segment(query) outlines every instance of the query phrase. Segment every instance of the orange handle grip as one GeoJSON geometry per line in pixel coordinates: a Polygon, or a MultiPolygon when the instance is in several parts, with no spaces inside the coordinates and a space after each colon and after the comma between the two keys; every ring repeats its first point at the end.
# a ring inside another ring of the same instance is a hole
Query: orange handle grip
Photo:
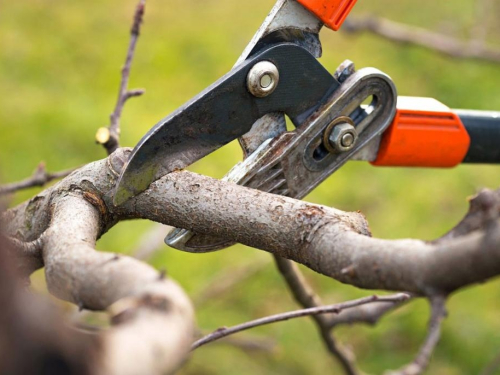
{"type": "Polygon", "coordinates": [[[336,31],[339,29],[351,10],[354,6],[357,0],[296,0],[308,10],[316,15],[326,26],[336,31]]]}
{"type": "Polygon", "coordinates": [[[428,98],[421,98],[399,97],[396,115],[391,125],[383,134],[376,160],[372,164],[376,166],[451,167],[462,162],[470,146],[470,137],[459,116],[437,100],[428,98]]]}

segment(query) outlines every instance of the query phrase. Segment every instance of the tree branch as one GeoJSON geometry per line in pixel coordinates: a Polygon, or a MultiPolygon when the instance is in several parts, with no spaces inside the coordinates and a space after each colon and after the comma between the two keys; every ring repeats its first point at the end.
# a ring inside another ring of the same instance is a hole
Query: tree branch
{"type": "Polygon", "coordinates": [[[148,190],[119,207],[114,207],[112,201],[116,179],[130,151],[119,149],[107,159],[90,164],[28,202],[6,212],[2,217],[10,236],[26,242],[36,240],[47,227],[50,216],[50,204],[59,195],[77,188],[101,198],[103,203],[99,207],[105,219],[99,236],[122,219],[142,218],[222,237],[255,247],[303,264],[315,271],[345,283],[368,289],[395,290],[429,296],[448,293],[465,286],[483,281],[500,274],[500,235],[498,214],[483,227],[465,235],[436,243],[428,243],[418,240],[384,240],[371,237],[365,217],[358,213],[349,213],[255,190],[187,172],[174,172],[153,183],[148,190]]]}
{"type": "Polygon", "coordinates": [[[500,214],[500,190],[492,191],[483,188],[476,196],[469,198],[469,209],[465,216],[456,226],[443,236],[435,241],[433,243],[438,243],[463,236],[485,227],[500,214]]]}
{"type": "Polygon", "coordinates": [[[48,173],[44,162],[41,162],[30,177],[21,181],[0,186],[0,196],[10,194],[25,189],[33,187],[41,187],[54,180],[59,179],[66,177],[75,170],[75,168],[53,173],[48,173]]]}
{"type": "Polygon", "coordinates": [[[389,372],[389,375],[418,375],[424,372],[428,365],[432,354],[440,338],[442,321],[446,316],[446,309],[445,305],[446,299],[444,296],[436,296],[431,299],[431,316],[428,329],[428,334],[418,354],[412,363],[395,372],[389,372]]]}
{"type": "Polygon", "coordinates": [[[361,306],[344,311],[335,316],[332,316],[328,321],[328,325],[330,329],[334,329],[336,327],[341,325],[363,323],[370,325],[375,325],[383,316],[401,306],[409,302],[412,298],[411,296],[408,300],[394,303],[375,302],[371,304],[361,306]]]}
{"type": "Polygon", "coordinates": [[[457,58],[472,58],[485,60],[497,63],[500,62],[500,50],[485,46],[483,42],[475,40],[464,41],[417,27],[407,25],[374,16],[362,17],[357,18],[351,17],[346,20],[343,25],[343,30],[348,33],[370,32],[395,42],[400,43],[417,45],[432,50],[457,58]]]}
{"type": "Polygon", "coordinates": [[[193,336],[193,310],[189,300],[179,286],[171,280],[166,279],[149,266],[129,257],[94,251],[94,245],[103,223],[99,206],[99,198],[82,192],[74,191],[66,194],[53,202],[53,213],[51,223],[45,234],[43,256],[48,289],[55,296],[74,303],[83,308],[94,310],[107,310],[112,316],[112,329],[104,331],[100,334],[101,354],[105,374],[137,374],[141,373],[156,374],[172,373],[185,361],[193,336]]]}
{"type": "Polygon", "coordinates": [[[153,183],[148,191],[136,197],[119,209],[123,215],[145,218],[209,234],[222,236],[272,253],[303,264],[318,272],[343,282],[363,288],[406,291],[422,295],[432,295],[438,292],[445,294],[464,286],[483,281],[500,274],[500,235],[498,218],[486,227],[463,236],[435,244],[417,240],[386,240],[371,238],[366,221],[361,214],[344,212],[262,192],[196,175],[188,172],[174,172],[153,183]]]}
{"type": "Polygon", "coordinates": [[[246,330],[260,326],[287,320],[297,318],[319,314],[332,313],[339,313],[340,311],[364,304],[376,301],[393,302],[400,301],[408,298],[408,295],[404,294],[397,294],[392,296],[372,296],[337,304],[317,307],[299,310],[273,315],[248,322],[228,328],[221,328],[193,343],[192,350],[194,350],[204,345],[230,335],[246,330]]]}
{"type": "MultiPolygon", "coordinates": [[[[277,267],[284,279],[298,304],[305,308],[315,308],[323,305],[319,297],[308,284],[304,277],[298,268],[293,262],[275,255],[274,257],[277,267]]],[[[332,357],[339,361],[346,374],[353,375],[360,373],[356,368],[354,354],[335,341],[331,333],[328,316],[324,315],[311,315],[312,318],[315,322],[325,346],[332,357]]]]}
{"type": "MultiPolygon", "coordinates": [[[[434,298],[500,274],[500,228],[498,207],[500,192],[482,191],[474,201],[490,203],[475,205],[482,213],[481,226],[451,238],[432,243],[415,240],[386,240],[371,238],[367,222],[361,214],[345,212],[251,189],[183,171],[172,173],[151,184],[148,190],[118,208],[111,204],[116,180],[130,153],[129,149],[119,149],[108,158],[85,166],[30,200],[0,215],[8,236],[24,242],[32,242],[44,235],[43,259],[45,263],[49,288],[55,295],[91,309],[103,309],[111,304],[118,306],[112,309],[120,317],[129,316],[128,312],[145,305],[148,313],[158,300],[144,296],[151,286],[160,283],[158,273],[147,266],[130,258],[95,252],[93,248],[96,239],[121,220],[143,218],[226,238],[246,244],[301,263],[316,271],[349,284],[365,288],[407,291],[434,298]],[[116,305],[115,300],[128,301],[116,305]]],[[[421,365],[436,341],[436,333],[433,329],[416,362],[421,365]]],[[[160,321],[175,332],[191,329],[187,322],[177,320],[174,309],[173,327],[159,317],[160,321]]],[[[122,344],[135,334],[132,322],[129,334],[119,340],[122,344]]],[[[31,272],[44,264],[41,260],[29,264],[31,272]]],[[[174,299],[174,305],[187,299],[182,294],[180,300],[174,299]]],[[[165,301],[167,290],[159,296],[160,301],[165,301]]],[[[155,338],[149,337],[141,341],[152,343],[155,338]]],[[[139,321],[147,326],[150,318],[139,321]]],[[[140,329],[149,332],[149,327],[140,329]]]]}
{"type": "Polygon", "coordinates": [[[143,89],[137,89],[129,90],[128,85],[132,61],[133,59],[138,38],[140,34],[140,27],[142,23],[145,10],[145,0],[140,0],[137,6],[134,14],[132,27],[130,32],[131,36],[126,56],[126,60],[121,72],[121,80],[116,104],[113,112],[110,116],[110,126],[99,128],[96,134],[96,141],[105,148],[109,155],[115,151],[119,147],[120,127],[120,118],[126,101],[130,98],[142,95],[146,91],[143,89]]]}

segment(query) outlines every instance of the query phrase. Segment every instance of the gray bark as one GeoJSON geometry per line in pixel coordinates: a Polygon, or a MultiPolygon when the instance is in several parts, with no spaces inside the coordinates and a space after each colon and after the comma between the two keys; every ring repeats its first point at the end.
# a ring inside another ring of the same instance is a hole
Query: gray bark
{"type": "Polygon", "coordinates": [[[174,371],[187,356],[193,332],[193,312],[189,300],[173,281],[162,279],[154,269],[129,257],[95,251],[95,241],[120,220],[140,218],[230,239],[303,264],[315,271],[349,284],[363,288],[406,291],[425,296],[445,295],[459,288],[488,279],[500,273],[499,192],[483,192],[475,201],[474,223],[467,225],[461,222],[456,233],[430,243],[419,240],[384,240],[371,237],[368,224],[362,214],[343,211],[254,190],[185,171],[172,173],[151,184],[148,190],[119,207],[112,205],[113,191],[120,171],[131,150],[119,149],[108,158],[83,167],[29,201],[2,214],[2,223],[8,235],[17,242],[41,243],[43,256],[19,247],[19,260],[26,275],[45,264],[48,287],[54,295],[89,309],[108,310],[114,317],[115,326],[102,335],[107,360],[107,373],[134,374],[145,368],[152,374],[174,371]],[[160,347],[162,356],[155,356],[160,347]]]}

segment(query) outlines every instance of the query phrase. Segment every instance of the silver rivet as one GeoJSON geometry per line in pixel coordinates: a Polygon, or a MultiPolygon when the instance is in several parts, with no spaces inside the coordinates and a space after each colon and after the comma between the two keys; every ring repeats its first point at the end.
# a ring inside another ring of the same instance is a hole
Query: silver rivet
{"type": "Polygon", "coordinates": [[[265,88],[269,87],[272,83],[273,81],[272,77],[268,74],[266,74],[262,76],[260,82],[261,87],[265,88]]]}
{"type": "Polygon", "coordinates": [[[253,66],[249,72],[247,78],[247,87],[251,94],[257,97],[265,97],[271,94],[276,88],[278,84],[279,80],[279,73],[277,67],[269,61],[261,61],[253,66]]]}

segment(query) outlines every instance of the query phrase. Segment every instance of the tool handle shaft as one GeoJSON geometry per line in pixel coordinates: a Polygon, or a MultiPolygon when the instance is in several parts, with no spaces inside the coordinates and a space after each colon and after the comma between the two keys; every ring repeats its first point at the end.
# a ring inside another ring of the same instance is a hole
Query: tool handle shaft
{"type": "Polygon", "coordinates": [[[470,147],[462,163],[473,163],[496,164],[500,164],[500,112],[468,110],[454,110],[461,120],[467,131],[470,137],[470,147]]]}
{"type": "Polygon", "coordinates": [[[500,112],[468,110],[453,110],[432,98],[399,97],[397,110],[391,126],[384,132],[376,158],[371,164],[379,166],[434,167],[452,167],[462,163],[475,163],[500,164],[500,112]]]}

